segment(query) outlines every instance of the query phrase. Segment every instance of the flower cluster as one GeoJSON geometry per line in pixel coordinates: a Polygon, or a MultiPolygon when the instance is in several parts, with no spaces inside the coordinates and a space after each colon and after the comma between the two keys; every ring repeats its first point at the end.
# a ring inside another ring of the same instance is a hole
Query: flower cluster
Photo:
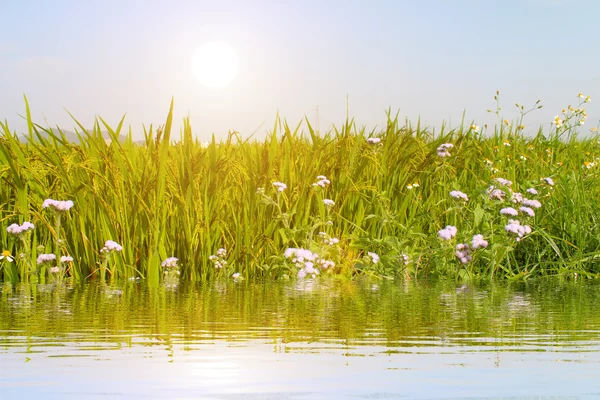
{"type": "Polygon", "coordinates": [[[319,268],[325,269],[335,266],[332,261],[322,259],[315,253],[307,249],[289,248],[284,253],[284,257],[291,260],[299,270],[298,271],[298,278],[303,278],[310,274],[313,278],[320,273],[319,268]]]}
{"type": "Polygon", "coordinates": [[[327,178],[327,177],[323,175],[319,175],[318,177],[317,175],[317,182],[313,183],[312,186],[314,187],[319,186],[323,188],[324,188],[331,183],[330,182],[327,178]]]}
{"type": "Polygon", "coordinates": [[[499,177],[500,178],[496,178],[496,182],[497,182],[501,185],[509,187],[512,186],[512,181],[499,177]]]}
{"type": "Polygon", "coordinates": [[[472,241],[472,249],[475,250],[479,248],[486,248],[488,247],[488,243],[481,234],[477,234],[473,236],[472,241]]]}
{"type": "Polygon", "coordinates": [[[449,240],[455,236],[456,236],[457,232],[457,228],[454,226],[448,225],[443,229],[439,231],[438,230],[438,235],[441,239],[448,240],[449,240]]]}
{"type": "Polygon", "coordinates": [[[227,254],[226,249],[224,248],[219,248],[216,253],[216,255],[213,255],[209,256],[209,260],[213,263],[216,269],[220,269],[226,266],[227,264],[226,258],[227,254]]]}
{"type": "Polygon", "coordinates": [[[163,267],[163,272],[165,276],[179,276],[180,274],[178,262],[178,258],[174,257],[167,257],[161,264],[162,269],[163,267]]]}
{"type": "Polygon", "coordinates": [[[468,201],[469,199],[467,195],[467,194],[457,190],[454,190],[450,192],[450,196],[456,199],[463,199],[464,201],[468,201]]]}
{"type": "Polygon", "coordinates": [[[505,226],[505,230],[510,233],[517,235],[516,241],[520,241],[523,236],[532,232],[531,227],[527,225],[521,225],[519,220],[509,220],[507,225],[505,226]]]}
{"type": "Polygon", "coordinates": [[[373,264],[377,264],[380,260],[380,258],[378,254],[373,252],[368,252],[368,256],[373,264]]]}
{"type": "Polygon", "coordinates": [[[367,143],[372,144],[376,144],[380,143],[381,139],[377,137],[372,137],[367,139],[367,143]]]}
{"type": "Polygon", "coordinates": [[[408,265],[410,261],[410,257],[406,254],[401,254],[400,256],[400,260],[404,265],[408,265]]]}
{"type": "Polygon", "coordinates": [[[332,207],[336,204],[335,203],[333,200],[329,199],[324,199],[323,202],[327,207],[332,207]]]}
{"type": "Polygon", "coordinates": [[[518,215],[518,211],[511,207],[507,207],[500,210],[500,214],[503,215],[507,215],[514,216],[518,215]]]}
{"type": "Polygon", "coordinates": [[[73,258],[70,256],[61,256],[60,261],[62,263],[66,263],[73,262],[73,258]]]}
{"type": "Polygon", "coordinates": [[[456,245],[456,249],[455,254],[462,264],[466,264],[472,260],[471,251],[468,244],[466,243],[460,243],[456,245]]]}
{"type": "Polygon", "coordinates": [[[278,192],[283,192],[286,188],[287,190],[287,185],[285,183],[279,182],[273,182],[272,186],[273,185],[276,188],[278,192]]]}
{"type": "Polygon", "coordinates": [[[37,263],[38,265],[51,262],[56,260],[56,255],[54,254],[40,254],[37,258],[37,263]]]}
{"type": "Polygon", "coordinates": [[[67,211],[71,208],[72,208],[74,204],[72,200],[64,201],[60,201],[52,199],[47,199],[42,203],[42,208],[49,208],[54,211],[59,212],[63,212],[67,211]]]}
{"type": "Polygon", "coordinates": [[[454,145],[450,143],[443,143],[445,144],[441,144],[437,149],[437,152],[438,156],[443,157],[450,157],[451,155],[448,150],[454,147],[454,145]]]}
{"type": "Polygon", "coordinates": [[[100,253],[105,254],[109,254],[113,252],[121,252],[123,249],[121,245],[111,240],[107,240],[103,248],[101,248],[100,253]]]}
{"type": "Polygon", "coordinates": [[[492,185],[492,186],[489,187],[487,191],[489,199],[491,200],[495,200],[504,201],[504,197],[506,196],[506,193],[500,189],[499,189],[492,185]]]}
{"type": "Polygon", "coordinates": [[[339,243],[339,239],[334,237],[334,239],[325,232],[319,232],[319,236],[323,241],[325,244],[330,245],[335,245],[339,243]]]}
{"type": "Polygon", "coordinates": [[[29,222],[25,222],[21,225],[17,225],[19,224],[14,223],[7,227],[7,232],[16,235],[20,235],[25,233],[35,228],[34,224],[33,224],[29,222]]]}

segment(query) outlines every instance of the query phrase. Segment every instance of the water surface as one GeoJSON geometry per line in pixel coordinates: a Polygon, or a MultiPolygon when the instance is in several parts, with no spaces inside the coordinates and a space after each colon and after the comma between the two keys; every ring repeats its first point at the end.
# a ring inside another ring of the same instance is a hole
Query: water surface
{"type": "Polygon", "coordinates": [[[427,399],[440,398],[583,399],[600,398],[600,285],[582,282],[476,286],[458,285],[452,282],[416,283],[311,281],[256,284],[235,282],[150,288],[142,281],[105,286],[93,283],[78,285],[3,285],[0,297],[0,398],[79,399],[83,398],[256,399],[427,399]]]}

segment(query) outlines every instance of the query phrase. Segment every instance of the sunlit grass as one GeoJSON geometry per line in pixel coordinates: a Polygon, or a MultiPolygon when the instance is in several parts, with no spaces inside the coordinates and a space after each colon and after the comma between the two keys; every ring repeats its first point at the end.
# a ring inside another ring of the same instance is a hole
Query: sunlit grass
{"type": "Polygon", "coordinates": [[[600,192],[597,165],[600,155],[597,131],[581,137],[577,135],[586,116],[582,106],[591,99],[582,95],[580,105],[563,110],[548,131],[527,131],[522,118],[530,111],[518,105],[519,117],[514,125],[498,114],[498,124],[490,129],[473,123],[434,134],[419,124],[403,123],[391,113],[382,132],[368,132],[350,120],[326,133],[315,132],[308,119],[293,129],[279,118],[265,141],[245,140],[233,131],[225,141],[212,140],[207,146],[194,138],[188,119],[175,141],[171,133],[172,105],[163,128],[145,128],[145,141],[138,145],[120,121],[115,129],[99,118],[91,131],[78,124],[81,144],[69,143],[60,130],[47,129],[33,123],[27,106],[28,143],[21,143],[6,123],[0,123],[0,216],[3,228],[0,232],[0,245],[15,261],[0,260],[3,278],[15,281],[33,275],[45,281],[51,268],[40,269],[35,262],[41,254],[72,257],[61,274],[79,279],[143,277],[157,283],[163,275],[161,262],[176,256],[179,280],[205,280],[239,273],[241,278],[279,278],[312,275],[306,265],[285,257],[286,249],[306,249],[316,255],[315,261],[321,262],[320,274],[348,276],[363,274],[402,279],[446,275],[460,279],[489,278],[525,279],[534,276],[596,277],[600,272],[600,231],[597,220],[600,192]],[[41,207],[47,198],[73,201],[74,206],[56,222],[56,215],[41,207]],[[7,233],[6,226],[31,222],[36,226],[24,238],[7,233]],[[123,246],[108,259],[100,252],[109,239],[123,246]],[[518,195],[540,202],[540,208],[523,205],[518,195]],[[438,232],[451,225],[457,232],[447,238],[438,232]],[[112,140],[106,142],[101,131],[108,132],[112,140]],[[216,259],[220,248],[225,256],[216,259]]]}

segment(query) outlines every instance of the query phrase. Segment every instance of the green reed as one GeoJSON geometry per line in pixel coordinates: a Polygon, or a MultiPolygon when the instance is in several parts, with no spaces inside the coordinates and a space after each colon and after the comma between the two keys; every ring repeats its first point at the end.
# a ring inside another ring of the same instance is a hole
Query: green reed
{"type": "Polygon", "coordinates": [[[340,240],[334,251],[327,250],[337,265],[326,272],[347,277],[361,273],[390,278],[446,275],[460,279],[524,279],[535,276],[597,277],[600,272],[599,181],[597,162],[600,152],[597,134],[578,137],[579,108],[567,111],[551,130],[530,131],[522,127],[525,108],[517,105],[520,117],[513,123],[501,119],[491,130],[465,125],[449,131],[445,126],[437,133],[388,113],[387,126],[380,132],[368,132],[350,120],[326,133],[316,132],[307,119],[293,128],[280,118],[263,141],[244,139],[234,131],[224,140],[202,144],[193,134],[187,118],[176,140],[171,132],[173,103],[164,126],[144,128],[144,143],[136,143],[122,119],[114,129],[100,117],[89,131],[78,122],[80,143],[69,143],[60,129],[45,128],[32,122],[27,103],[28,141],[22,144],[6,123],[0,123],[0,219],[2,226],[31,220],[36,226],[26,248],[3,228],[0,232],[0,245],[14,256],[23,255],[13,264],[2,261],[1,278],[14,281],[25,279],[22,262],[35,265],[39,245],[73,257],[68,274],[77,280],[99,278],[103,261],[100,250],[107,239],[123,244],[123,249],[106,264],[107,278],[142,277],[157,283],[161,276],[161,261],[173,255],[179,259],[182,280],[203,281],[240,272],[243,278],[279,278],[296,275],[297,269],[282,257],[287,247],[316,247],[316,233],[321,231],[340,240]],[[498,214],[501,207],[512,206],[508,198],[503,204],[490,200],[486,189],[499,177],[513,181],[512,191],[524,192],[529,187],[539,188],[542,206],[528,222],[533,232],[518,242],[503,229],[509,219],[498,214]],[[456,243],[470,241],[474,234],[483,234],[491,246],[473,253],[473,260],[464,266],[454,254],[456,243]],[[48,198],[72,200],[76,205],[60,219],[60,227],[40,206],[48,198]],[[227,248],[227,268],[217,269],[208,259],[220,248],[227,248]],[[439,238],[437,232],[448,224],[458,227],[457,237],[447,243],[439,238]],[[318,175],[326,175],[332,184],[320,191],[311,186],[318,175]],[[452,189],[468,193],[469,202],[459,203],[448,195],[452,189]],[[443,143],[452,143],[451,157],[440,157],[435,150],[443,143]],[[279,194],[271,184],[276,181],[284,182],[288,188],[279,194]],[[377,263],[370,262],[366,252],[376,252],[382,259],[377,263]],[[329,211],[323,203],[324,197],[336,202],[329,211]],[[549,176],[557,183],[552,187],[543,182],[549,176]],[[367,137],[380,138],[380,143],[368,144],[367,137]],[[109,133],[111,141],[105,140],[101,132],[109,133]]]}

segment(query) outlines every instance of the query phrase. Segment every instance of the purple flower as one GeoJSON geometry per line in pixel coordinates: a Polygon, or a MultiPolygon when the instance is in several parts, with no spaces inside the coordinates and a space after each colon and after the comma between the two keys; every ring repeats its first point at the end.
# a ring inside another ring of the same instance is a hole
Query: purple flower
{"type": "Polygon", "coordinates": [[[503,215],[507,215],[514,216],[518,215],[518,211],[511,207],[507,207],[509,208],[504,208],[500,210],[500,214],[503,215]]]}

